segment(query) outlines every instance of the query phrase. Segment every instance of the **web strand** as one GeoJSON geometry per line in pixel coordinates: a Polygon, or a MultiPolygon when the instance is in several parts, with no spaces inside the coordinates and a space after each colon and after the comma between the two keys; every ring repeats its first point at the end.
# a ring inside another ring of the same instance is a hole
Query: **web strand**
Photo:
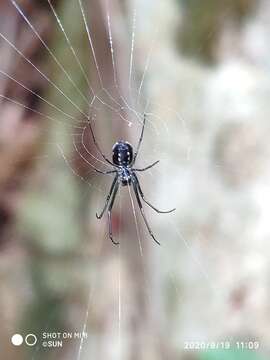
{"type": "Polygon", "coordinates": [[[134,218],[136,228],[136,232],[139,245],[140,254],[143,259],[143,251],[141,239],[139,231],[139,228],[136,213],[133,199],[131,194],[130,187],[129,185],[128,187],[129,195],[131,204],[132,206],[132,210],[134,218]]]}
{"type": "Polygon", "coordinates": [[[131,85],[133,66],[134,47],[135,40],[136,22],[137,12],[136,8],[134,9],[133,18],[132,32],[131,45],[130,57],[129,72],[129,85],[128,83],[129,89],[131,89],[131,85]]]}
{"type": "Polygon", "coordinates": [[[5,41],[13,48],[16,53],[20,55],[23,59],[33,67],[46,81],[56,89],[59,93],[81,113],[84,117],[88,119],[87,115],[64,93],[50,78],[46,75],[36,66],[18,49],[17,49],[15,45],[8,40],[2,33],[0,33],[0,37],[5,41]]]}
{"type": "MultiPolygon", "coordinates": [[[[119,112],[119,110],[114,108],[101,99],[102,98],[96,94],[95,93],[92,86],[91,85],[84,69],[74,48],[71,42],[58,15],[50,0],[47,0],[57,22],[64,36],[65,40],[77,63],[83,75],[83,76],[87,83],[89,88],[93,94],[93,98],[91,102],[93,102],[95,98],[99,101],[105,106],[111,110],[115,112],[119,112]]],[[[110,99],[120,107],[122,106],[111,96],[111,95],[102,85],[102,89],[110,98],[110,99]]],[[[90,45],[95,58],[96,58],[95,52],[92,44],[92,39],[90,34],[90,30],[89,29],[89,34],[91,42],[90,45]]],[[[98,70],[97,70],[99,74],[99,79],[101,79],[100,71],[98,66],[97,59],[95,63],[96,65],[98,70]]],[[[83,25],[88,27],[87,23],[85,24],[83,25]]],[[[84,10],[83,8],[83,13],[85,14],[84,10]]],[[[87,18],[83,17],[83,20],[87,18]]]]}
{"type": "MultiPolygon", "coordinates": [[[[25,109],[29,110],[34,113],[38,115],[48,119],[54,122],[61,123],[63,126],[63,122],[50,116],[45,114],[26,105],[22,103],[7,96],[0,94],[0,98],[8,101],[25,109]]],[[[71,127],[69,128],[74,128],[74,125],[64,124],[64,126],[71,127]]],[[[81,127],[76,127],[79,128],[81,127]]]]}
{"type": "Polygon", "coordinates": [[[138,89],[137,102],[138,103],[140,98],[143,86],[146,76],[147,73],[149,68],[153,53],[155,45],[155,40],[157,36],[157,34],[154,38],[154,39],[150,48],[150,50],[148,54],[146,62],[143,73],[140,84],[138,89]]]}
{"type": "MultiPolygon", "coordinates": [[[[79,155],[82,160],[92,168],[95,170],[95,168],[84,156],[79,150],[75,141],[73,139],[73,145],[76,151],[79,155]]],[[[93,154],[92,156],[95,158],[93,154]]],[[[97,169],[100,171],[103,171],[101,170],[97,169]]]]}
{"type": "MultiPolygon", "coordinates": [[[[86,333],[87,325],[89,317],[90,307],[91,303],[93,299],[94,291],[94,283],[91,287],[91,284],[90,287],[88,295],[87,306],[83,324],[82,331],[83,334],[86,333]]],[[[81,360],[82,353],[84,341],[84,336],[81,336],[79,347],[77,355],[76,360],[81,360]]],[[[101,258],[101,251],[103,244],[105,235],[103,230],[102,239],[103,240],[99,242],[98,251],[97,249],[96,257],[101,258]]]]}
{"type": "Polygon", "coordinates": [[[47,1],[60,29],[62,32],[68,45],[68,46],[72,53],[80,69],[87,84],[93,95],[94,96],[95,96],[94,91],[90,83],[85,70],[81,63],[77,54],[69,38],[59,17],[54,7],[51,2],[51,0],[47,0],[47,1]]]}
{"type": "Polygon", "coordinates": [[[11,80],[15,83],[23,88],[44,102],[48,105],[56,110],[66,117],[67,117],[77,122],[78,120],[74,117],[61,109],[54,104],[47,100],[36,92],[32,90],[14,78],[13,77],[2,70],[0,70],[0,74],[6,77],[11,80]]]}
{"type": "Polygon", "coordinates": [[[87,153],[88,154],[92,157],[97,161],[103,165],[108,166],[110,165],[104,161],[101,160],[96,157],[90,152],[85,144],[84,140],[85,134],[85,132],[87,128],[87,126],[85,126],[81,135],[81,143],[83,147],[83,148],[87,153]]]}
{"type": "Polygon", "coordinates": [[[88,100],[85,96],[80,90],[72,78],[61,63],[59,61],[51,50],[46,43],[39,34],[35,28],[31,23],[22,10],[15,1],[16,0],[10,0],[10,1],[15,8],[25,21],[33,32],[37,37],[48,52],[53,59],[57,65],[65,75],[66,77],[73,86],[74,88],[84,101],[88,106],[88,100]]]}
{"type": "Polygon", "coordinates": [[[112,34],[111,24],[109,8],[109,4],[108,0],[106,1],[107,17],[107,24],[109,36],[110,49],[111,53],[111,57],[113,70],[114,80],[115,85],[118,89],[117,75],[116,66],[114,55],[113,39],[112,34]]]}
{"type": "Polygon", "coordinates": [[[85,11],[81,0],[78,0],[79,5],[83,19],[83,20],[85,27],[91,50],[94,60],[95,65],[97,72],[101,88],[102,90],[103,88],[103,83],[99,67],[96,56],[91,35],[89,26],[87,22],[85,11]]]}

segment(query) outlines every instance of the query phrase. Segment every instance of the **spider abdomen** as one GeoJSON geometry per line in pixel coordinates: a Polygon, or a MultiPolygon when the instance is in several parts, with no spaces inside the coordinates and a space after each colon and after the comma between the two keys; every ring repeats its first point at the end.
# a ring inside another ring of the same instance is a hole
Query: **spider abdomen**
{"type": "Polygon", "coordinates": [[[127,166],[131,164],[133,159],[133,149],[131,145],[128,142],[121,140],[119,142],[115,143],[115,144],[112,149],[112,159],[114,164],[118,166],[127,166]]]}

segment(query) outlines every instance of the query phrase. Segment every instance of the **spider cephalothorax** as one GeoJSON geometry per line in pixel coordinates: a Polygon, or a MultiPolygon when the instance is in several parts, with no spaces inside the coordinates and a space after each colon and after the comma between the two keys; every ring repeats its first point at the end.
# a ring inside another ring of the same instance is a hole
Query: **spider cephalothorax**
{"type": "Polygon", "coordinates": [[[92,166],[96,172],[104,174],[116,174],[113,181],[103,209],[100,214],[96,214],[97,219],[101,219],[108,206],[109,234],[110,238],[114,244],[119,244],[113,238],[112,232],[111,211],[120,185],[121,186],[132,186],[134,191],[139,208],[149,233],[155,242],[160,245],[154,236],[145,216],[141,200],[142,200],[155,211],[159,213],[169,213],[175,210],[175,209],[164,211],[159,210],[146,200],[140,185],[136,172],[141,172],[151,168],[160,161],[157,161],[147,167],[139,169],[132,167],[135,163],[143,137],[146,118],[145,114],[144,117],[143,124],[138,144],[136,150],[133,155],[133,148],[128,142],[121,140],[114,144],[112,151],[112,161],[109,160],[102,152],[95,138],[90,122],[89,125],[92,136],[97,149],[105,161],[112,166],[113,166],[114,170],[102,171],[92,166]]]}

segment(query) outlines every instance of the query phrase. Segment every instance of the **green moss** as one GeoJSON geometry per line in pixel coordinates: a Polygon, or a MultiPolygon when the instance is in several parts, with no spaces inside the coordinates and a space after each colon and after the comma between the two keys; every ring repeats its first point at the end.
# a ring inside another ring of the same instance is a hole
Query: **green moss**
{"type": "Polygon", "coordinates": [[[184,9],[183,20],[183,25],[179,31],[178,38],[178,42],[183,52],[189,56],[197,58],[201,61],[208,63],[213,63],[215,60],[215,48],[224,24],[228,20],[233,21],[236,25],[240,25],[251,12],[256,4],[256,0],[226,0],[222,1],[212,0],[177,0],[182,4],[184,9]]]}

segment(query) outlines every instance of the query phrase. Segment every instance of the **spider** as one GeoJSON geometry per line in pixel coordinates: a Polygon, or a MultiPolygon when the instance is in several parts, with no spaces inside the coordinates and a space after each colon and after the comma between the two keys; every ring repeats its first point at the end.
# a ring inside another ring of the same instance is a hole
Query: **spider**
{"type": "Polygon", "coordinates": [[[108,208],[109,236],[114,245],[118,245],[119,243],[113,239],[111,214],[114,203],[119,187],[120,186],[132,186],[134,191],[139,208],[144,221],[150,235],[159,246],[160,242],[155,237],[146,218],[142,205],[141,199],[149,206],[158,213],[169,213],[175,211],[175,208],[167,211],[161,211],[151,204],[145,197],[140,185],[136,172],[142,172],[147,170],[159,163],[159,160],[143,168],[133,168],[143,139],[143,137],[146,119],[146,114],[144,114],[143,124],[137,147],[133,154],[133,146],[126,141],[122,140],[115,143],[112,148],[112,162],[102,152],[97,142],[90,122],[88,122],[94,143],[98,151],[105,161],[112,166],[113,166],[114,170],[102,171],[93,166],[94,170],[99,173],[108,175],[109,174],[115,174],[111,187],[106,199],[105,204],[100,214],[96,213],[96,217],[100,219],[102,218],[107,208],[108,208]]]}

